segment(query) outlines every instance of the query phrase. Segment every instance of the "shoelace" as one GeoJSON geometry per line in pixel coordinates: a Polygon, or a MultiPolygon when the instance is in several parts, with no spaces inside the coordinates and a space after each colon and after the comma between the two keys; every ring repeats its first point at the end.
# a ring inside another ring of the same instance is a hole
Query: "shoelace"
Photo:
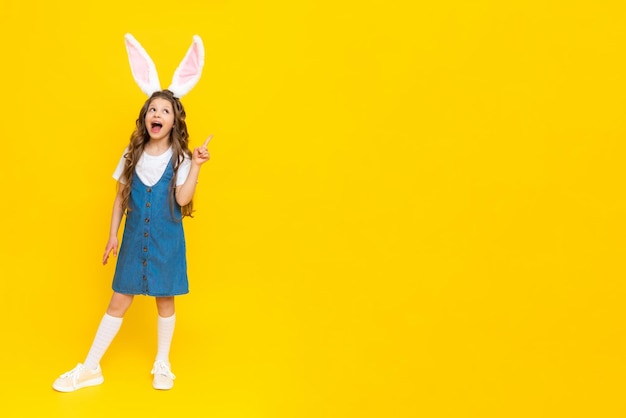
{"type": "Polygon", "coordinates": [[[168,366],[163,361],[159,361],[154,364],[154,366],[152,370],[152,374],[157,374],[161,375],[166,376],[172,379],[175,379],[175,375],[171,372],[168,366]]]}
{"type": "Polygon", "coordinates": [[[76,385],[78,381],[80,374],[84,367],[83,365],[79,363],[75,368],[61,375],[61,378],[64,378],[71,377],[73,385],[76,385]]]}

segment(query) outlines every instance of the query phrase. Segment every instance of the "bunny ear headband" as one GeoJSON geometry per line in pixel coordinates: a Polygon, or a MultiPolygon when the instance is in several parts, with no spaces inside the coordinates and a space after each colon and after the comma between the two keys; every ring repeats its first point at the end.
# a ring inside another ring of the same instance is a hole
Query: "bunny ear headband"
{"type": "MultiPolygon", "coordinates": [[[[185,56],[174,73],[171,85],[167,88],[172,92],[176,98],[180,98],[187,94],[196,84],[199,81],[204,63],[204,49],[202,41],[200,37],[195,35],[192,43],[185,56]]],[[[125,34],[125,42],[133,77],[142,91],[150,97],[153,93],[161,90],[160,84],[155,64],[145,50],[131,34],[125,34]]]]}

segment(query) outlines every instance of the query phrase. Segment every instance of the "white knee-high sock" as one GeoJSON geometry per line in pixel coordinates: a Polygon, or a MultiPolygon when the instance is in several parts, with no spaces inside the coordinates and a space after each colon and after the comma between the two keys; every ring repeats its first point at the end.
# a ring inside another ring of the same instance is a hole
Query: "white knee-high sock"
{"type": "Polygon", "coordinates": [[[158,349],[155,361],[165,361],[169,366],[169,353],[175,325],[176,317],[174,313],[172,316],[163,318],[165,317],[158,316],[158,349]]]}
{"type": "Polygon", "coordinates": [[[105,313],[101,321],[95,337],[84,364],[87,367],[93,369],[97,369],[101,359],[119,330],[121,326],[123,318],[114,317],[105,313]]]}

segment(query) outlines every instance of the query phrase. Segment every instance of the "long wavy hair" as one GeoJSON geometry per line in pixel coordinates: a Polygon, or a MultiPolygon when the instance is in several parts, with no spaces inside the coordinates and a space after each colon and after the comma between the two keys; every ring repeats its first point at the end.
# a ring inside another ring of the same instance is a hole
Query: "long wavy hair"
{"type": "MultiPolygon", "coordinates": [[[[129,204],[129,199],[133,178],[133,174],[137,164],[144,150],[145,145],[149,142],[150,138],[145,122],[145,118],[149,107],[152,101],[157,98],[168,100],[172,106],[174,114],[174,124],[170,134],[170,141],[173,153],[172,159],[173,163],[174,175],[168,187],[171,213],[174,213],[176,182],[178,169],[185,157],[191,158],[191,152],[188,146],[189,140],[189,136],[185,120],[186,118],[186,113],[180,100],[174,96],[172,92],[168,90],[154,92],[151,96],[144,104],[140,111],[139,116],[136,121],[136,128],[130,138],[130,142],[128,148],[128,152],[124,155],[125,163],[121,178],[126,181],[126,186],[122,191],[122,207],[123,211],[130,211],[129,204]]],[[[186,205],[181,207],[182,217],[191,216],[193,211],[193,200],[186,205]]]]}

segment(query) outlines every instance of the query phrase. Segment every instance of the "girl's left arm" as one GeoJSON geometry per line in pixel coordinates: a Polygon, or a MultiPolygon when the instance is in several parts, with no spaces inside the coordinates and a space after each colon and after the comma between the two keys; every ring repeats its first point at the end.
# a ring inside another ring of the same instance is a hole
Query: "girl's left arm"
{"type": "Polygon", "coordinates": [[[211,158],[207,148],[208,144],[212,137],[212,135],[210,135],[201,147],[195,148],[192,154],[192,158],[190,170],[187,178],[183,184],[176,188],[176,193],[175,195],[177,203],[181,206],[187,205],[192,199],[194,195],[198,181],[201,166],[211,158]]]}

